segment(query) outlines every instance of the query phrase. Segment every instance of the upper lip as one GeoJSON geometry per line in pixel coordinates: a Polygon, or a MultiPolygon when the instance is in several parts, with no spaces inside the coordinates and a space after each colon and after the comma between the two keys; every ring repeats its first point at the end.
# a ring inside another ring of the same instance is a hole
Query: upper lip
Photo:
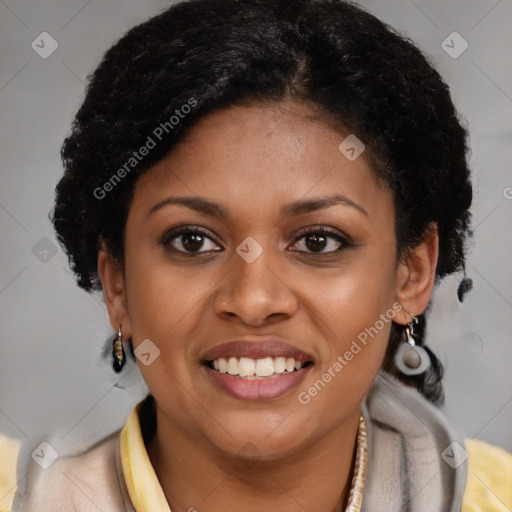
{"type": "Polygon", "coordinates": [[[305,362],[313,360],[312,356],[276,337],[271,336],[263,337],[245,337],[218,345],[206,351],[202,356],[202,360],[207,361],[212,361],[219,358],[239,357],[245,357],[257,359],[268,357],[282,357],[293,358],[297,361],[305,362]]]}

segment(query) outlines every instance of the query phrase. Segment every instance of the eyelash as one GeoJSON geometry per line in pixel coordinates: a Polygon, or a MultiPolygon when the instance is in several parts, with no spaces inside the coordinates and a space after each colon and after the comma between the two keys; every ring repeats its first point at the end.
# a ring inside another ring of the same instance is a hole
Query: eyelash
{"type": "MultiPolygon", "coordinates": [[[[313,234],[322,235],[326,235],[340,243],[340,247],[336,250],[325,252],[303,251],[295,251],[298,252],[320,256],[331,256],[347,248],[355,246],[347,238],[343,236],[336,230],[322,226],[309,228],[305,231],[301,232],[292,244],[293,245],[297,244],[302,239],[313,234]]],[[[212,251],[206,251],[190,252],[178,250],[170,246],[171,241],[185,234],[199,234],[206,237],[215,243],[217,243],[211,235],[209,231],[201,227],[183,226],[166,233],[161,239],[160,244],[170,251],[176,253],[193,256],[201,254],[205,254],[212,251]]],[[[216,249],[214,252],[222,252],[216,249]]]]}

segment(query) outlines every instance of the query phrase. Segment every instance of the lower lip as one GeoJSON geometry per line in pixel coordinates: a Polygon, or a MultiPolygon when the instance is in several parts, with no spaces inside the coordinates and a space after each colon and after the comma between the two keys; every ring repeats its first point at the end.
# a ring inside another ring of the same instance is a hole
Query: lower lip
{"type": "Polygon", "coordinates": [[[304,380],[312,365],[308,365],[300,370],[285,374],[276,374],[273,376],[260,379],[251,379],[236,377],[226,373],[221,373],[203,364],[203,367],[209,377],[225,392],[235,398],[243,400],[254,401],[261,401],[277,399],[285,395],[298,386],[304,380]]]}

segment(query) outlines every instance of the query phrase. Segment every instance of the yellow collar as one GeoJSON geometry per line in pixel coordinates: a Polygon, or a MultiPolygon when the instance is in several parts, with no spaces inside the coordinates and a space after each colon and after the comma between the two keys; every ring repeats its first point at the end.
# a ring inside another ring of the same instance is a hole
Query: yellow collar
{"type": "MultiPolygon", "coordinates": [[[[145,447],[141,430],[139,412],[142,402],[134,408],[121,432],[120,451],[122,467],[129,495],[136,512],[144,512],[149,510],[153,512],[171,512],[145,447]]],[[[365,419],[361,414],[357,438],[356,459],[353,478],[349,496],[349,502],[345,512],[359,512],[361,504],[366,466],[366,453],[367,447],[365,419]]]]}
{"type": "Polygon", "coordinates": [[[128,492],[133,505],[136,512],[148,511],[157,512],[171,512],[145,447],[140,426],[139,412],[142,402],[134,408],[121,432],[120,451],[122,466],[128,492]]]}

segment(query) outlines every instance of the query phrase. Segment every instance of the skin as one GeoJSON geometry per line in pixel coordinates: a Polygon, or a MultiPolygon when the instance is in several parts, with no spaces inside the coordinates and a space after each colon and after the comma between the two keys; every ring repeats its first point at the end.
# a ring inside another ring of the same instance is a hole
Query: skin
{"type": "Polygon", "coordinates": [[[112,328],[122,327],[125,339],[131,336],[135,348],[148,337],[162,351],[150,366],[138,365],[157,404],[157,433],[146,448],[172,511],[225,511],[237,504],[246,511],[309,511],[344,510],[350,485],[361,405],[382,363],[390,333],[391,321],[306,405],[298,401],[298,393],[306,390],[325,373],[361,333],[397,302],[403,309],[392,320],[403,325],[426,308],[433,289],[439,242],[434,229],[406,258],[397,258],[394,203],[390,190],[376,179],[364,155],[351,162],[337,149],[344,136],[323,123],[307,105],[284,101],[277,105],[234,106],[202,118],[176,148],[137,181],[126,225],[124,272],[103,246],[98,261],[112,328]],[[202,352],[245,334],[274,335],[313,356],[314,365],[299,388],[273,401],[250,402],[233,398],[212,384],[200,367],[202,352]],[[173,203],[150,214],[151,207],[171,196],[200,196],[222,204],[232,215],[224,220],[173,203]],[[344,203],[286,218],[278,213],[283,205],[300,200],[331,196],[338,192],[365,211],[344,203]],[[170,229],[185,225],[205,227],[210,233],[197,253],[185,252],[182,235],[164,247],[160,240],[170,229]],[[302,230],[307,227],[329,226],[354,244],[349,247],[328,236],[325,246],[315,246],[302,230]],[[252,264],[241,258],[235,249],[250,235],[264,250],[252,264]]]}

